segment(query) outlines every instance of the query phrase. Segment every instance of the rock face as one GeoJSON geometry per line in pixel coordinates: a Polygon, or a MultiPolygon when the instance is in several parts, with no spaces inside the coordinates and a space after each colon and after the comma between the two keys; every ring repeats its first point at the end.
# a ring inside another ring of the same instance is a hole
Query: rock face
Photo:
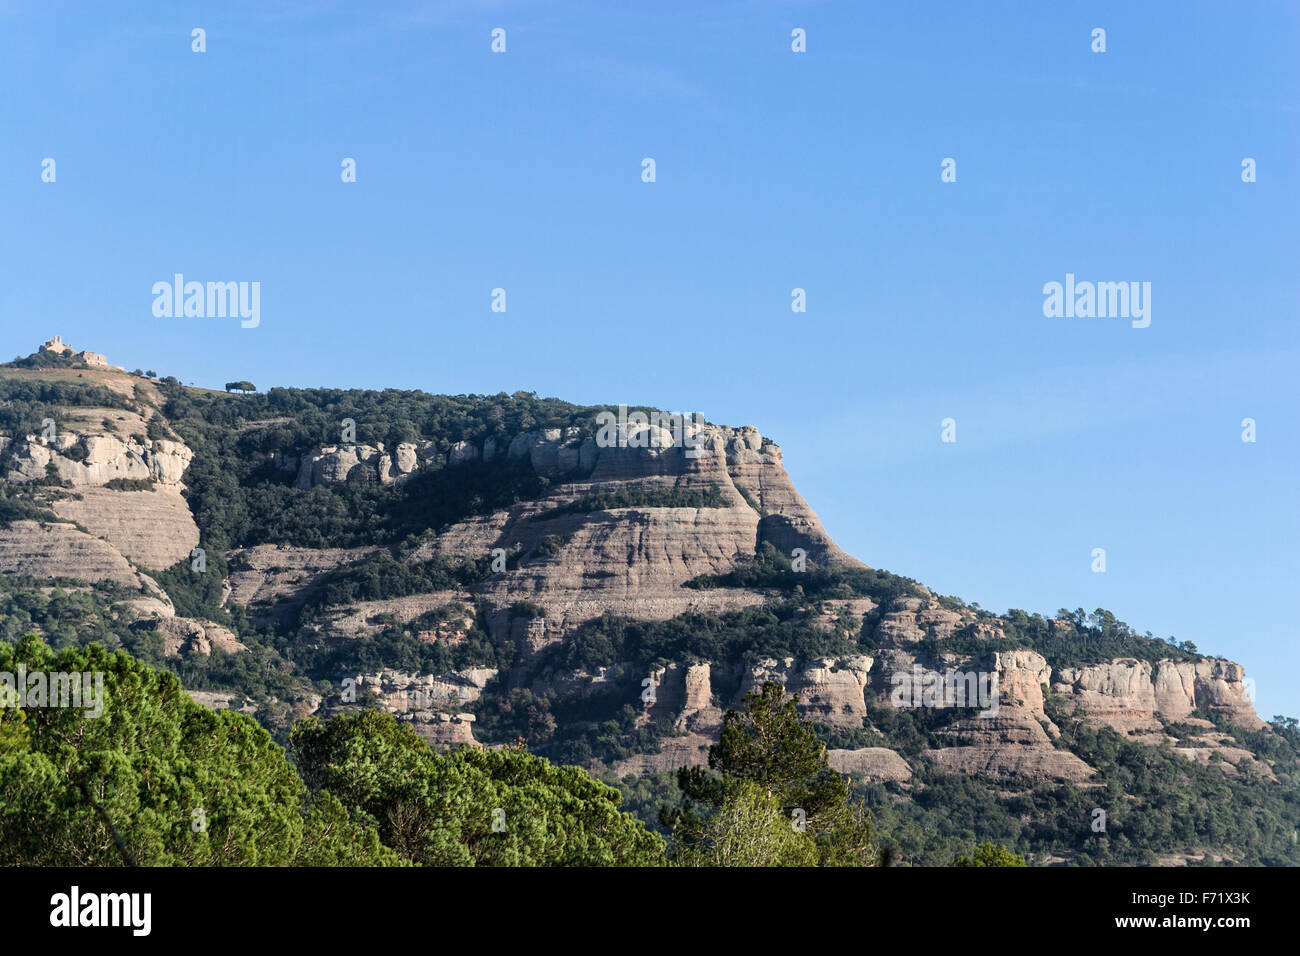
{"type": "Polygon", "coordinates": [[[873,747],[854,750],[838,749],[828,751],[828,762],[831,768],[839,773],[861,775],[864,779],[874,782],[901,782],[910,779],[912,775],[911,768],[905,759],[893,750],[881,747],[873,747]]]}
{"type": "Polygon", "coordinates": [[[153,570],[164,570],[187,556],[198,544],[199,532],[182,494],[184,473],[194,454],[182,441],[147,439],[148,424],[139,415],[121,410],[77,408],[62,416],[54,435],[0,439],[0,473],[8,483],[23,485],[53,477],[73,488],[71,492],[51,492],[50,509],[60,517],[77,524],[106,541],[138,567],[153,570]],[[149,490],[117,490],[103,487],[115,479],[148,484],[149,490]]]}
{"type": "Polygon", "coordinates": [[[630,775],[639,777],[655,773],[673,771],[682,767],[707,765],[708,748],[714,742],[711,737],[694,733],[676,737],[668,737],[661,740],[661,752],[640,754],[615,762],[611,768],[619,778],[630,775]]]}
{"type": "Polygon", "coordinates": [[[435,749],[453,749],[463,746],[476,747],[480,746],[473,736],[473,723],[476,717],[471,713],[459,713],[457,714],[439,714],[426,720],[416,719],[411,724],[412,728],[435,749]]]}
{"type": "Polygon", "coordinates": [[[380,464],[387,459],[381,447],[353,444],[349,445],[320,447],[302,456],[296,484],[299,489],[307,489],[320,485],[330,485],[353,481],[380,481],[380,464]]]}
{"type": "Polygon", "coordinates": [[[476,716],[464,709],[479,700],[487,683],[497,675],[496,669],[473,668],[436,675],[417,675],[386,668],[378,673],[354,675],[346,679],[342,686],[351,690],[357,702],[392,714],[399,720],[406,723],[433,746],[440,749],[453,748],[463,745],[478,747],[471,730],[476,716]]]}
{"type": "Polygon", "coordinates": [[[88,487],[75,496],[58,500],[52,504],[52,510],[60,517],[78,523],[96,536],[106,540],[138,567],[161,571],[190,556],[199,543],[199,530],[183,497],[172,487],[161,487],[152,491],[116,491],[104,488],[88,487]]]}
{"type": "MultiPolygon", "coordinates": [[[[422,461],[435,468],[520,460],[555,483],[546,501],[521,503],[505,511],[456,523],[409,559],[487,557],[498,547],[526,555],[519,566],[473,589],[487,604],[492,637],[517,642],[527,659],[585,622],[609,612],[642,619],[665,619],[688,612],[717,613],[763,602],[763,594],[743,589],[689,589],[681,586],[696,576],[727,573],[764,539],[788,551],[801,546],[813,562],[861,565],[836,548],[782,470],[780,449],[753,430],[690,425],[686,432],[696,448],[688,450],[669,430],[630,426],[608,447],[574,429],[539,429],[505,439],[453,443],[445,454],[432,442],[399,445],[391,456],[382,445],[342,445],[269,453],[272,464],[280,470],[296,469],[296,486],[301,489],[350,481],[394,482],[417,472],[422,461]],[[578,514],[559,510],[597,491],[706,492],[716,488],[722,507],[629,507],[578,514]],[[544,617],[527,620],[508,612],[521,599],[543,607],[544,617]]],[[[253,548],[232,555],[232,599],[253,609],[258,621],[285,614],[300,605],[321,575],[353,557],[327,549],[311,555],[302,550],[253,548]]],[[[359,609],[326,625],[336,637],[366,634],[366,617],[433,607],[435,602],[467,595],[412,597],[390,607],[359,609]]]]}
{"type": "MultiPolygon", "coordinates": [[[[391,454],[380,443],[374,446],[359,444],[320,446],[292,459],[298,462],[296,485],[301,490],[323,485],[334,485],[349,481],[376,482],[385,484],[399,483],[418,471],[419,463],[414,443],[399,443],[391,454]]],[[[290,459],[280,458],[275,463],[288,465],[290,459]]]]}
{"type": "Polygon", "coordinates": [[[165,655],[172,657],[186,657],[192,654],[210,655],[214,648],[230,653],[236,653],[247,650],[246,646],[238,640],[234,634],[225,628],[210,622],[186,618],[170,617],[157,620],[155,628],[163,637],[165,655]]]}
{"type": "MultiPolygon", "coordinates": [[[[804,547],[811,560],[857,564],[832,545],[813,513],[793,489],[780,464],[780,449],[751,430],[710,427],[698,431],[700,457],[688,457],[683,447],[602,447],[574,429],[537,430],[503,441],[488,439],[481,447],[464,441],[453,445],[443,461],[432,442],[423,447],[423,457],[437,467],[457,467],[469,462],[525,459],[538,474],[571,481],[557,486],[545,502],[525,502],[505,512],[461,522],[444,531],[435,545],[412,558],[418,560],[437,552],[450,556],[487,556],[497,547],[521,550],[536,556],[479,590],[496,609],[490,616],[494,637],[522,637],[525,653],[534,654],[584,622],[610,611],[646,619],[664,619],[690,611],[711,612],[759,603],[762,595],[741,590],[689,590],[681,586],[693,577],[730,571],[739,555],[752,554],[758,541],[770,537],[780,548],[804,547]],[[692,492],[718,488],[725,508],[633,507],[578,514],[548,514],[595,491],[613,488],[692,492]],[[536,603],[547,611],[543,623],[528,624],[503,613],[519,599],[536,603]],[[535,555],[544,542],[550,550],[544,555],[535,555]]],[[[414,473],[418,466],[414,446],[400,446],[391,458],[380,445],[323,446],[297,456],[297,487],[306,488],[358,480],[383,482],[414,473]]],[[[233,598],[247,604],[251,576],[241,571],[232,574],[233,598]]],[[[281,577],[279,598],[292,587],[281,577]]],[[[258,557],[245,551],[249,565],[258,557]]],[[[311,572],[300,576],[309,586],[311,572]]],[[[285,455],[285,468],[296,459],[285,455]]]]}
{"type": "MultiPolygon", "coordinates": [[[[536,430],[505,440],[453,444],[444,455],[433,442],[388,454],[379,446],[338,446],[312,450],[298,458],[298,487],[412,474],[422,460],[433,467],[460,467],[472,462],[521,461],[553,481],[549,498],[454,524],[408,558],[486,556],[498,547],[520,556],[516,566],[465,592],[443,592],[361,603],[326,616],[322,633],[339,640],[371,635],[394,619],[404,624],[450,603],[482,601],[492,637],[514,643],[526,662],[602,613],[657,621],[692,611],[714,614],[763,602],[763,594],[743,589],[688,589],[682,585],[700,575],[723,575],[765,540],[785,552],[802,547],[814,563],[861,566],[834,546],[783,470],[780,449],[751,428],[687,427],[698,454],[691,455],[669,430],[647,425],[626,427],[615,445],[601,444],[573,429],[536,430]],[[631,506],[576,514],[563,507],[611,489],[646,492],[718,490],[720,508],[631,506]],[[540,606],[544,616],[520,616],[510,609],[519,600],[540,606]]],[[[842,610],[859,620],[876,611],[879,657],[764,660],[727,683],[735,692],[715,701],[711,664],[673,662],[655,672],[657,700],[642,713],[641,722],[661,722],[683,736],[664,738],[661,750],[619,761],[613,770],[638,773],[701,763],[720,726],[723,707],[738,707],[745,693],[772,679],[799,696],[802,716],[848,732],[865,726],[868,691],[887,704],[892,674],[918,666],[917,647],[928,638],[942,642],[958,632],[1000,639],[1001,629],[966,608],[952,609],[925,589],[879,610],[868,599],[840,602],[823,623],[842,610]]],[[[954,722],[946,731],[946,746],[926,755],[939,769],[999,777],[1084,782],[1094,773],[1087,764],[1052,744],[1059,731],[1044,715],[1044,685],[1050,685],[1096,718],[1122,726],[1130,710],[1134,730],[1158,725],[1157,712],[1173,717],[1192,713],[1192,696],[1246,720],[1250,711],[1233,706],[1240,673],[1201,664],[1204,674],[1165,662],[1133,677],[1132,689],[1121,680],[1123,664],[1110,675],[1054,673],[1040,654],[1024,650],[963,659],[951,655],[941,666],[996,673],[999,712],[954,722]]],[[[240,603],[296,600],[324,570],[365,557],[358,554],[251,549],[241,554],[232,573],[233,595],[240,603]]],[[[907,779],[906,761],[880,747],[839,753],[836,760],[882,779],[907,779]]],[[[551,675],[535,692],[583,693],[629,676],[617,665],[599,674],[551,675]]],[[[434,736],[451,740],[452,731],[442,726],[434,736]]]]}
{"type": "Polygon", "coordinates": [[[233,551],[229,556],[229,580],[232,600],[248,608],[255,622],[261,623],[273,619],[284,619],[293,614],[313,593],[326,574],[343,566],[368,559],[386,550],[377,547],[320,549],[302,548],[279,545],[262,545],[233,551]]]}
{"type": "MultiPolygon", "coordinates": [[[[815,515],[794,491],[780,464],[780,450],[751,431],[710,427],[699,432],[700,457],[688,457],[684,447],[601,447],[592,439],[580,439],[574,430],[541,430],[514,437],[505,447],[506,458],[525,459],[536,472],[562,480],[544,502],[524,502],[505,512],[453,524],[421,558],[435,551],[449,556],[488,555],[495,548],[515,549],[529,556],[519,567],[484,585],[479,592],[499,610],[524,599],[545,609],[544,623],[530,625],[523,637],[525,653],[535,654],[584,622],[609,612],[642,619],[664,619],[692,611],[712,613],[762,602],[762,594],[738,589],[691,590],[681,586],[696,576],[728,573],[740,556],[752,554],[758,542],[771,539],[779,548],[803,547],[813,562],[859,564],[831,544],[815,515]],[[706,492],[716,488],[722,507],[626,507],[575,514],[556,510],[594,493],[615,489],[639,492],[706,492]]],[[[501,453],[495,441],[480,453],[454,449],[449,461],[497,460],[501,453]]],[[[514,636],[520,622],[499,613],[490,616],[494,636],[514,636]]]]}
{"type": "Polygon", "coordinates": [[[994,664],[999,676],[998,684],[1000,705],[1028,712],[1048,726],[1048,731],[1054,737],[1057,732],[1055,727],[1048,722],[1044,713],[1044,701],[1043,688],[1049,684],[1052,670],[1041,654],[1031,650],[1014,650],[994,654],[994,664]]]}
{"type": "Polygon", "coordinates": [[[968,724],[953,734],[962,743],[958,746],[926,751],[925,755],[937,768],[946,772],[970,774],[1044,782],[1052,780],[1083,782],[1093,775],[1094,769],[1069,751],[1053,749],[1048,743],[1046,736],[1035,737],[1028,722],[1009,718],[994,718],[988,727],[968,724]]]}
{"type": "Polygon", "coordinates": [[[69,578],[88,583],[106,580],[134,589],[144,589],[144,580],[112,545],[78,530],[70,524],[49,523],[21,520],[0,528],[0,574],[22,575],[40,579],[69,578]]]}
{"type": "Polygon", "coordinates": [[[246,713],[253,713],[257,709],[249,702],[245,702],[241,696],[234,693],[193,690],[186,690],[187,695],[198,704],[212,710],[229,709],[240,710],[246,713]]]}
{"type": "Polygon", "coordinates": [[[396,715],[417,719],[421,715],[435,715],[439,713],[454,713],[479,700],[487,683],[497,676],[498,670],[490,668],[470,668],[437,675],[418,675],[389,669],[373,674],[357,675],[353,678],[359,700],[364,694],[373,693],[378,707],[396,715]]]}
{"type": "MultiPolygon", "coordinates": [[[[368,637],[388,626],[389,617],[404,625],[431,612],[442,611],[452,605],[472,607],[474,597],[466,592],[447,591],[426,593],[393,599],[358,602],[328,611],[324,620],[319,624],[322,633],[332,639],[368,637]]],[[[453,643],[464,638],[475,622],[473,611],[466,610],[457,620],[445,621],[436,628],[418,632],[419,639],[434,642],[441,640],[453,643]]]]}
{"type": "Polygon", "coordinates": [[[136,621],[152,621],[152,628],[162,635],[164,653],[169,656],[187,656],[192,653],[207,655],[215,647],[232,654],[247,649],[228,629],[206,621],[175,617],[170,599],[152,578],[135,570],[122,554],[106,541],[90,536],[68,524],[15,521],[7,527],[0,527],[0,574],[28,576],[41,580],[70,579],[88,584],[109,581],[137,592],[139,596],[123,603],[130,619],[136,621]]]}
{"type": "MultiPolygon", "coordinates": [[[[17,486],[40,482],[41,500],[62,522],[14,521],[0,528],[0,573],[50,580],[59,578],[92,584],[108,580],[136,593],[120,603],[132,625],[158,631],[167,656],[208,655],[214,647],[234,654],[247,649],[230,630],[210,622],[176,617],[170,597],[143,570],[163,570],[188,557],[199,541],[199,532],[182,493],[184,474],[194,455],[182,441],[148,438],[149,426],[142,414],[122,409],[74,406],[58,410],[52,431],[39,436],[0,437],[0,478],[17,486]],[[122,490],[105,486],[118,479],[145,485],[147,490],[122,490]],[[47,487],[49,477],[57,478],[63,487],[47,487]]],[[[114,371],[101,356],[83,351],[75,357],[92,367],[114,371]]],[[[64,354],[72,351],[56,337],[47,350],[64,354]]],[[[114,390],[130,395],[135,392],[129,383],[114,390]]]]}
{"type": "Polygon", "coordinates": [[[883,617],[879,625],[882,646],[905,647],[930,636],[941,640],[950,636],[966,621],[960,613],[946,609],[932,599],[909,597],[898,600],[883,617]]]}
{"type": "Polygon", "coordinates": [[[679,732],[711,733],[721,727],[723,711],[714,704],[711,682],[711,666],[705,662],[683,666],[674,663],[649,674],[655,681],[655,702],[647,708],[644,717],[646,721],[667,721],[679,732]]]}
{"type": "Polygon", "coordinates": [[[149,441],[133,434],[122,437],[112,434],[84,434],[64,430],[44,443],[35,434],[12,440],[4,450],[4,458],[0,470],[12,484],[43,480],[52,469],[59,479],[76,487],[104,485],[116,479],[143,481],[150,480],[166,487],[180,488],[182,476],[193,456],[192,450],[182,443],[168,440],[149,441]]]}
{"type": "Polygon", "coordinates": [[[867,656],[852,656],[843,658],[824,658],[800,664],[792,658],[782,660],[766,659],[747,672],[732,707],[739,709],[746,694],[758,690],[767,681],[776,682],[800,698],[799,710],[804,717],[833,727],[848,728],[861,728],[867,715],[864,691],[869,682],[874,659],[867,656]]]}
{"type": "Polygon", "coordinates": [[[1162,725],[1156,714],[1177,721],[1202,706],[1221,713],[1233,721],[1255,729],[1264,725],[1254,713],[1244,679],[1244,669],[1238,664],[1218,659],[1209,659],[1193,662],[1160,661],[1156,663],[1125,658],[1079,668],[1064,668],[1053,677],[1053,691],[1072,700],[1092,717],[1123,733],[1159,730],[1162,725]]]}

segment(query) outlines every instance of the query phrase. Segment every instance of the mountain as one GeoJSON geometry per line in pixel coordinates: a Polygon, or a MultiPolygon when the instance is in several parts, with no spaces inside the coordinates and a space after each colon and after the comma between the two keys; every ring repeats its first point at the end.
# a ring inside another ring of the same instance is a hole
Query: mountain
{"type": "Polygon", "coordinates": [[[1106,611],[997,615],[861,562],[836,546],[784,470],[780,447],[753,427],[729,427],[643,408],[584,407],[533,395],[437,396],[421,392],[275,388],[251,395],[187,388],[174,379],[123,371],[57,340],[0,369],[0,639],[37,631],[56,647],[95,641],[176,671],[197,701],[251,712],[282,741],[294,720],[372,705],[397,714],[436,747],[505,744],[523,736],[532,752],[605,775],[652,823],[654,806],[677,798],[671,770],[704,763],[725,711],[768,680],[784,685],[829,746],[832,767],[852,776],[906,861],[935,862],[977,837],[1005,841],[1041,862],[1298,862],[1295,723],[1260,721],[1241,665],[1137,633],[1106,611]]]}

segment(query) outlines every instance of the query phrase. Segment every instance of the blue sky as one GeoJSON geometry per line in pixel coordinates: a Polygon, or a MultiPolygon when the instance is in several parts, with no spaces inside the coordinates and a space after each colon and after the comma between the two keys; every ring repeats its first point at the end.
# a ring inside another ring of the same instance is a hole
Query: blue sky
{"type": "Polygon", "coordinates": [[[1260,714],[1300,714],[1296,609],[1300,402],[1296,401],[1300,6],[1281,3],[434,3],[254,2],[108,5],[0,0],[0,198],[6,237],[0,271],[0,353],[27,354],[49,335],[197,384],[405,387],[452,393],[531,390],[577,402],[645,403],[756,427],[782,444],[789,472],[838,543],[864,560],[995,610],[1106,607],[1132,625],[1242,662],[1257,683],[1260,714]],[[261,282],[261,323],[153,317],[151,286],[179,272],[194,280],[261,282]],[[1150,328],[1114,318],[1044,318],[1042,285],[1065,278],[1152,283],[1150,328]],[[342,158],[357,160],[357,183],[340,182],[342,158]],[[1092,548],[1107,549],[1107,573],[1091,572],[1092,548]],[[807,313],[791,313],[792,288],[806,289],[807,313]],[[1242,158],[1256,159],[1258,182],[1241,182],[1242,158]],[[507,289],[507,313],[488,308],[495,287],[507,289]],[[191,52],[192,28],[206,29],[207,53],[191,52]],[[807,53],[790,51],[793,28],[807,30],[807,53]],[[1240,441],[1244,417],[1257,420],[1258,442],[1240,441]],[[957,442],[940,442],[940,421],[957,421],[957,442]],[[43,158],[56,159],[57,182],[40,182],[43,158]],[[641,182],[642,158],[655,158],[657,182],[641,182]],[[939,181],[945,157],[956,159],[957,182],[939,181]],[[1106,53],[1091,52],[1093,28],[1106,29],[1106,53]],[[506,29],[506,53],[490,52],[495,27],[506,29]]]}

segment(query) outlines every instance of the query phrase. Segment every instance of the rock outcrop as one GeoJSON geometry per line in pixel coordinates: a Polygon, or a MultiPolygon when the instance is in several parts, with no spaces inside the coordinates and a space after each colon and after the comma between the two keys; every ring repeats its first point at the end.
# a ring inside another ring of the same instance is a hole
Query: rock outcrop
{"type": "Polygon", "coordinates": [[[424,716],[459,712],[463,707],[479,700],[487,683],[497,676],[498,670],[491,668],[469,668],[436,675],[420,675],[389,669],[372,674],[357,675],[352,678],[358,700],[367,696],[381,709],[399,716],[414,719],[424,716]]]}
{"type": "Polygon", "coordinates": [[[941,640],[949,637],[971,617],[943,607],[932,597],[907,597],[897,600],[882,617],[878,625],[879,639],[882,646],[891,647],[906,647],[930,636],[941,640]]]}
{"type": "Polygon", "coordinates": [[[163,638],[165,655],[171,657],[187,657],[193,654],[209,656],[214,648],[231,654],[246,651],[247,647],[228,629],[211,622],[179,617],[164,617],[156,621],[154,628],[163,638]]]}
{"type": "Polygon", "coordinates": [[[180,488],[181,479],[193,456],[193,451],[181,442],[143,439],[133,433],[120,438],[114,434],[81,434],[65,429],[43,443],[35,434],[13,439],[4,450],[4,458],[0,470],[11,484],[44,480],[52,469],[57,478],[76,487],[105,485],[114,480],[153,481],[166,487],[180,488]]]}
{"type": "Polygon", "coordinates": [[[397,446],[394,454],[386,453],[383,443],[374,446],[359,444],[348,444],[318,447],[300,455],[296,486],[300,489],[307,489],[321,485],[334,485],[351,481],[391,483],[403,480],[419,470],[414,445],[404,443],[397,446]]]}
{"type": "Polygon", "coordinates": [[[683,666],[675,663],[653,671],[646,678],[654,680],[654,703],[647,708],[643,718],[647,721],[663,721],[669,723],[679,732],[712,733],[721,727],[723,712],[714,702],[711,681],[711,666],[705,662],[683,666]]]}
{"type": "Polygon", "coordinates": [[[454,749],[462,746],[477,747],[481,746],[473,736],[473,725],[475,714],[463,712],[455,714],[440,713],[423,719],[419,717],[411,721],[411,727],[435,749],[454,749]]]}
{"type": "Polygon", "coordinates": [[[869,682],[873,661],[871,657],[861,655],[841,658],[826,658],[801,663],[792,658],[781,660],[765,659],[745,674],[733,708],[742,706],[744,696],[759,689],[766,682],[771,681],[782,685],[788,692],[801,698],[798,706],[801,716],[833,727],[861,728],[867,715],[864,691],[869,682]]]}
{"type": "Polygon", "coordinates": [[[1072,753],[1051,747],[1039,726],[1036,735],[1028,721],[999,717],[987,722],[988,726],[978,725],[968,721],[952,732],[959,745],[926,751],[924,755],[940,770],[951,773],[978,774],[998,778],[1016,778],[1035,782],[1058,781],[1084,782],[1095,773],[1094,769],[1072,753]]]}
{"type": "Polygon", "coordinates": [[[1158,731],[1162,725],[1157,715],[1173,720],[1181,719],[1201,707],[1221,713],[1234,722],[1255,729],[1264,725],[1254,713],[1241,665],[1219,659],[1206,659],[1194,662],[1162,660],[1155,663],[1124,658],[1084,667],[1064,668],[1053,676],[1052,691],[1071,700],[1091,717],[1123,733],[1158,731]]]}
{"type": "Polygon", "coordinates": [[[904,782],[912,777],[912,769],[905,759],[895,751],[882,747],[872,747],[853,750],[843,749],[835,749],[828,751],[828,764],[834,770],[839,773],[858,775],[871,782],[904,782]]]}
{"type": "Polygon", "coordinates": [[[667,737],[660,740],[661,751],[654,753],[639,754],[613,762],[611,769],[620,778],[630,775],[638,777],[656,773],[674,771],[682,767],[701,766],[707,765],[708,748],[715,742],[710,736],[694,733],[689,733],[681,736],[667,737]]]}

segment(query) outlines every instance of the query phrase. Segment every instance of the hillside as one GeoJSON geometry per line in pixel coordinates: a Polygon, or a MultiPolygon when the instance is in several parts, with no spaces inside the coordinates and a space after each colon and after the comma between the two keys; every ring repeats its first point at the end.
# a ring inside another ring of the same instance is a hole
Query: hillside
{"type": "Polygon", "coordinates": [[[860,561],[838,549],[784,470],[780,446],[755,429],[660,417],[659,410],[584,407],[533,395],[439,396],[421,392],[273,388],[262,394],[226,394],[145,377],[48,348],[0,369],[0,640],[38,631],[55,649],[97,642],[173,670],[199,703],[249,711],[283,742],[294,721],[374,706],[397,715],[436,748],[507,744],[522,736],[533,753],[603,775],[654,825],[656,805],[679,799],[671,770],[703,764],[726,711],[767,680],[784,685],[830,747],[831,764],[869,797],[882,832],[909,862],[939,862],[982,839],[999,840],[1040,862],[1300,863],[1295,725],[1258,719],[1241,665],[1138,633],[1104,610],[996,615],[860,561]]]}

